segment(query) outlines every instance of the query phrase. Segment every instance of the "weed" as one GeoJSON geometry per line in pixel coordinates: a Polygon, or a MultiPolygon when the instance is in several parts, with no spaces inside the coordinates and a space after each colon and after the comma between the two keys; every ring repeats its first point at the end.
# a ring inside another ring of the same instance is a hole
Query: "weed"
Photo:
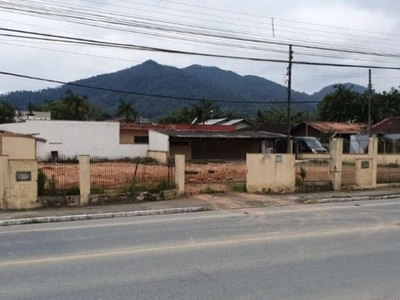
{"type": "Polygon", "coordinates": [[[167,181],[160,181],[162,182],[154,183],[134,183],[129,186],[127,190],[128,193],[136,193],[141,192],[158,193],[167,190],[173,189],[176,188],[176,184],[172,184],[167,181]]]}
{"type": "Polygon", "coordinates": [[[231,187],[234,192],[243,193],[247,192],[247,190],[246,183],[236,183],[238,184],[233,184],[232,187],[231,187]]]}
{"type": "Polygon", "coordinates": [[[203,191],[202,189],[202,193],[207,194],[212,194],[225,193],[222,191],[215,190],[209,187],[205,188],[203,191]]]}
{"type": "Polygon", "coordinates": [[[47,176],[42,169],[39,169],[38,174],[37,184],[38,188],[38,195],[40,196],[44,195],[45,191],[45,189],[46,183],[48,179],[47,176]]]}
{"type": "Polygon", "coordinates": [[[307,175],[307,170],[305,168],[301,167],[300,170],[299,175],[303,181],[304,181],[307,175]]]}

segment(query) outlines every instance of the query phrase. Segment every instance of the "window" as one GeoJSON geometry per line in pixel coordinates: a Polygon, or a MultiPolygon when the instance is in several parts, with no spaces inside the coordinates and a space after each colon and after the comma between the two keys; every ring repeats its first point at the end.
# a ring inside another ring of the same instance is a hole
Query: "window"
{"type": "Polygon", "coordinates": [[[134,136],[134,143],[137,144],[148,144],[149,142],[149,137],[147,136],[134,136]]]}

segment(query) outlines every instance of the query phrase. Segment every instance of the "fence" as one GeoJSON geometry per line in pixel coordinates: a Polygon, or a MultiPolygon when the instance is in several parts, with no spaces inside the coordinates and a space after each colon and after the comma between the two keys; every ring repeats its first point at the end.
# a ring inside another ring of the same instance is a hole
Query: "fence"
{"type": "Polygon", "coordinates": [[[356,185],[356,163],[352,161],[352,162],[347,161],[343,161],[342,164],[342,180],[341,185],[345,187],[351,187],[356,185]]]}
{"type": "Polygon", "coordinates": [[[383,184],[400,183],[400,166],[396,163],[391,163],[393,164],[382,165],[378,165],[377,172],[377,183],[379,184],[383,184]]]}
{"type": "Polygon", "coordinates": [[[66,163],[58,162],[38,162],[38,196],[52,196],[75,195],[80,195],[79,184],[79,165],[77,161],[71,161],[66,163]]]}
{"type": "Polygon", "coordinates": [[[296,190],[302,192],[325,191],[329,191],[333,189],[332,183],[330,177],[329,171],[329,167],[330,159],[319,159],[305,160],[296,162],[296,190]]]}
{"type": "Polygon", "coordinates": [[[232,190],[240,192],[244,192],[246,189],[246,174],[247,172],[246,161],[207,160],[193,160],[191,161],[187,161],[185,167],[185,182],[186,192],[191,194],[201,192],[209,193],[227,191],[232,190]]]}
{"type": "Polygon", "coordinates": [[[112,161],[105,161],[101,159],[91,158],[90,170],[91,176],[91,194],[95,194],[119,192],[128,192],[140,188],[142,190],[150,190],[155,189],[168,188],[174,185],[174,166],[172,162],[168,162],[167,164],[161,164],[144,159],[112,161]]]}

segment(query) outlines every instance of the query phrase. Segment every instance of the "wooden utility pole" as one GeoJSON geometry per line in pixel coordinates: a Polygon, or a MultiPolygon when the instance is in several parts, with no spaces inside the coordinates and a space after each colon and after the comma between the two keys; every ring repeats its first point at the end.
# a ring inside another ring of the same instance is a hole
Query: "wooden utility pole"
{"type": "Polygon", "coordinates": [[[372,120],[371,111],[372,93],[372,73],[370,68],[369,71],[369,76],[368,93],[368,131],[369,137],[372,137],[372,120]]]}
{"type": "Polygon", "coordinates": [[[291,91],[292,71],[292,64],[293,56],[292,45],[289,45],[289,59],[288,74],[287,72],[288,78],[288,91],[287,116],[287,152],[288,154],[292,153],[291,144],[291,140],[290,136],[291,130],[291,91]]]}

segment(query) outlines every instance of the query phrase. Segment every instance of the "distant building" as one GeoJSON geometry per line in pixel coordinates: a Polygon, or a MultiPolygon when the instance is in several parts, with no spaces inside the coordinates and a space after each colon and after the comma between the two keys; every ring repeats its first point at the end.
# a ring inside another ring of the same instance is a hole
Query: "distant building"
{"type": "Polygon", "coordinates": [[[16,111],[16,115],[15,120],[17,122],[24,122],[27,120],[33,120],[50,121],[51,119],[51,112],[34,111],[33,110],[31,114],[29,111],[16,111]]]}
{"type": "Polygon", "coordinates": [[[216,125],[231,126],[235,126],[236,128],[236,130],[240,130],[254,126],[254,123],[244,119],[236,119],[230,120],[227,118],[223,118],[219,119],[210,119],[204,122],[204,125],[216,125]]]}

